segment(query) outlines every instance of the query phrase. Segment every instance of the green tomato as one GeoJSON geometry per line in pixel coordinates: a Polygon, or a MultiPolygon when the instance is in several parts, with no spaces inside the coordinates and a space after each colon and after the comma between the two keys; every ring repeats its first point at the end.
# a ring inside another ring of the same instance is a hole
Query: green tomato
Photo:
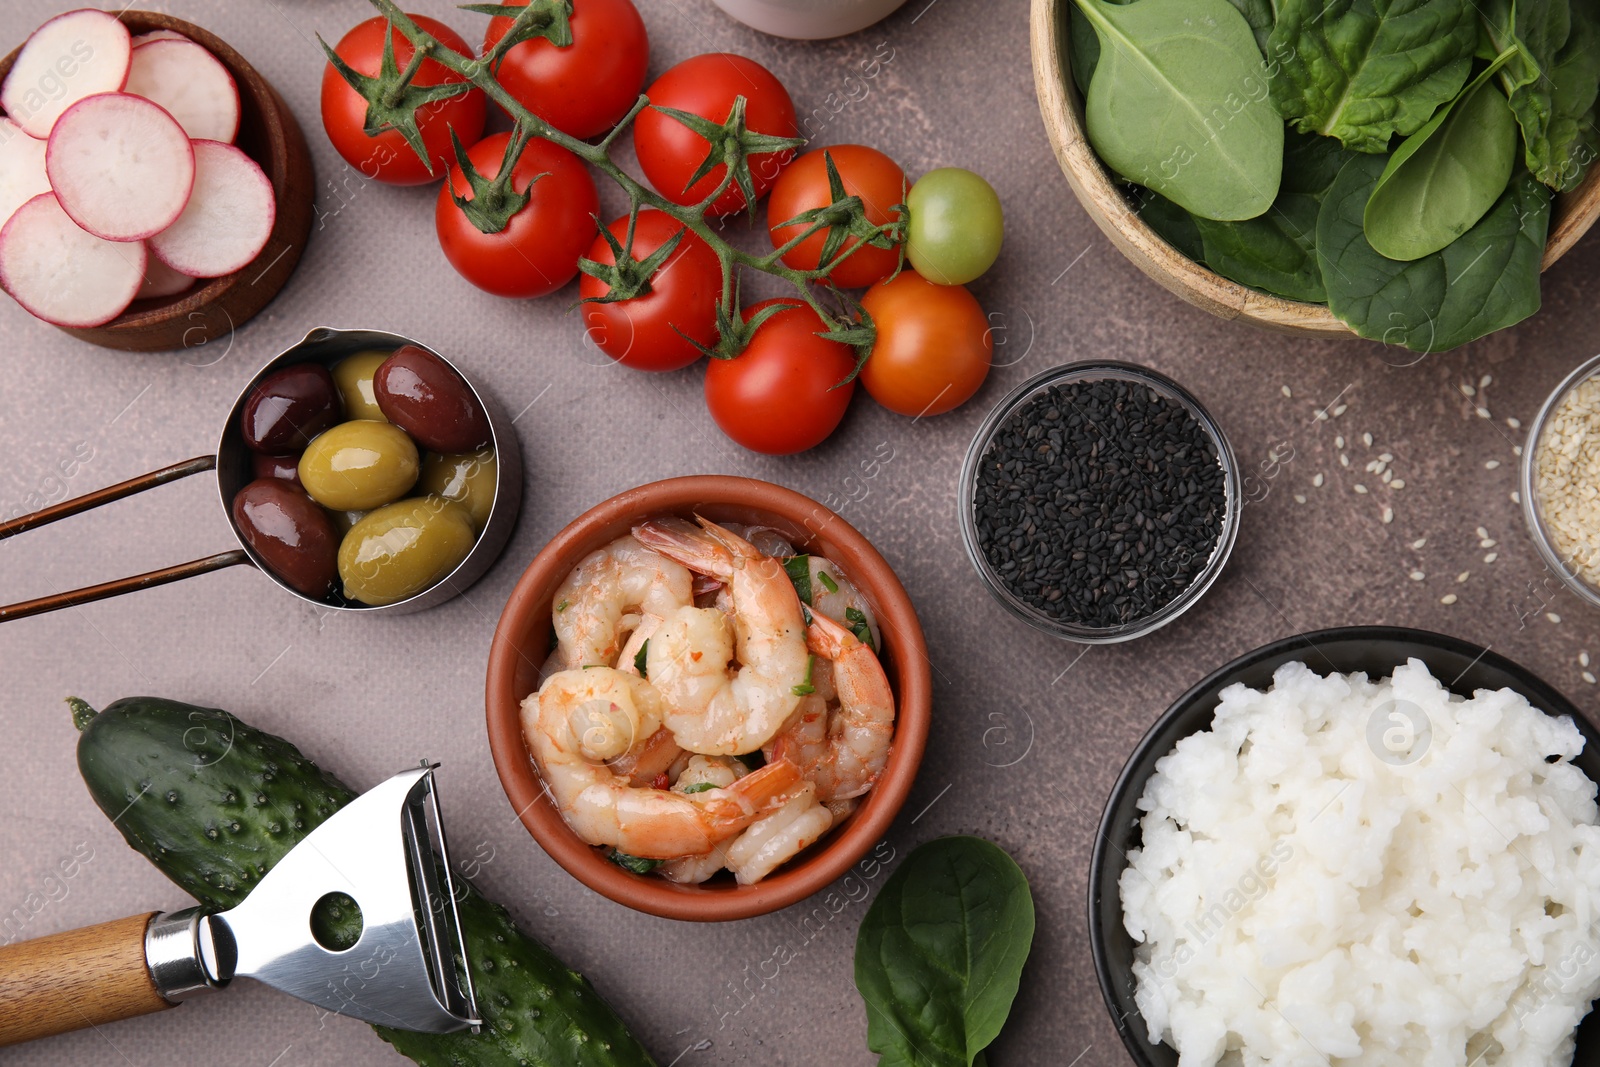
{"type": "Polygon", "coordinates": [[[906,250],[911,266],[924,278],[942,285],[966,284],[984,274],[997,258],[1003,241],[1004,224],[1002,207],[994,190],[982,176],[961,168],[941,168],[926,173],[913,185],[906,199],[910,217],[906,250]]]}

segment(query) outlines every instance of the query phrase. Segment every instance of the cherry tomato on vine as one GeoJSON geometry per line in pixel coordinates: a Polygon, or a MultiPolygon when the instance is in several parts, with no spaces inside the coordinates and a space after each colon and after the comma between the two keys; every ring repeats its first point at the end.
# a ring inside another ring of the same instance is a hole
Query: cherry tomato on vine
{"type": "MultiPolygon", "coordinates": [[[[713,149],[703,136],[655,108],[665,107],[689,112],[719,124],[727,120],[738,96],[746,97],[745,127],[751,132],[786,138],[797,136],[796,112],[788,92],[769,70],[752,60],[735,54],[715,53],[692,57],[667,70],[646,91],[654,106],[643,111],[633,123],[635,146],[643,172],[658,192],[670,201],[687,206],[700,202],[718,186],[727,170],[721,163],[686,189],[692,175],[713,149]]],[[[792,151],[753,154],[747,160],[756,200],[765,194],[794,155],[792,151]]],[[[711,204],[710,215],[727,215],[747,208],[744,192],[734,182],[711,204]]]]}
{"type": "MultiPolygon", "coordinates": [[[[718,336],[716,309],[721,289],[721,266],[717,255],[704,240],[664,212],[648,208],[638,213],[631,258],[642,263],[680,231],[684,234],[675,249],[649,279],[649,292],[608,303],[586,303],[581,306],[589,338],[603,351],[623,365],[646,371],[673,371],[693,363],[702,354],[689,339],[709,348],[715,345],[718,336]]],[[[617,259],[609,242],[603,236],[597,237],[585,257],[610,267],[617,259]]],[[[585,300],[609,294],[612,285],[585,273],[580,282],[580,296],[585,300]]],[[[626,248],[627,215],[609,224],[608,231],[626,248]]]]}
{"type": "MultiPolygon", "coordinates": [[[[747,449],[773,455],[793,454],[818,445],[832,433],[842,419],[854,391],[854,382],[834,388],[853,371],[856,360],[850,346],[818,336],[826,327],[812,309],[801,304],[778,312],[758,327],[744,352],[732,359],[710,359],[704,383],[709,412],[726,435],[747,449]]],[[[745,309],[746,320],[761,309],[785,301],[767,300],[745,309]]]]}
{"type": "MultiPolygon", "coordinates": [[[[439,242],[447,259],[463,277],[481,289],[500,296],[525,298],[544,295],[563,287],[577,272],[577,260],[588,248],[594,236],[599,202],[595,184],[583,162],[568,150],[535,137],[527,143],[512,172],[511,190],[530,194],[528,200],[499,232],[482,233],[450,196],[452,191],[470,200],[475,196],[461,168],[453,165],[436,201],[435,221],[439,242]]],[[[510,134],[501,132],[482,139],[467,152],[474,169],[486,179],[499,175],[510,134]]]]}
{"type": "Polygon", "coordinates": [[[871,353],[858,378],[877,403],[899,414],[913,416],[942,414],[962,404],[978,390],[990,369],[993,347],[989,323],[977,300],[962,285],[935,285],[908,269],[892,280],[874,285],[862,298],[862,307],[871,317],[878,333],[871,353]]]}
{"type": "MultiPolygon", "coordinates": [[[[772,190],[767,209],[769,236],[775,249],[802,233],[806,227],[780,225],[808,210],[827,206],[833,201],[825,159],[831,156],[846,194],[861,197],[867,221],[882,226],[900,215],[892,209],[906,200],[905,173],[892,159],[875,149],[859,145],[838,145],[805,153],[783,170],[772,190]]],[[[896,248],[883,249],[868,245],[841,262],[828,277],[830,282],[840,288],[862,288],[881,280],[895,271],[899,258],[896,248]]],[[[793,269],[816,270],[829,232],[821,229],[784,255],[783,262],[793,269]]],[[[846,251],[860,242],[849,236],[838,251],[846,251]]]]}
{"type": "MultiPolygon", "coordinates": [[[[453,159],[449,129],[453,128],[464,144],[471,145],[483,134],[488,104],[482,91],[475,88],[463,94],[422,106],[414,113],[423,144],[434,164],[432,174],[398,130],[388,130],[371,137],[364,132],[368,103],[330,63],[325,67],[321,89],[321,116],[329,140],[344,159],[368,178],[395,185],[422,184],[442,178],[453,159]]],[[[357,24],[340,40],[334,52],[354,71],[375,78],[381,69],[385,18],[377,17],[357,24]]],[[[470,46],[447,25],[422,15],[411,15],[419,27],[453,50],[470,56],[470,46]]],[[[467,80],[431,59],[422,62],[411,84],[424,87],[467,80]]],[[[395,63],[402,72],[414,54],[412,44],[396,29],[393,34],[395,63]]]]}
{"type": "MultiPolygon", "coordinates": [[[[515,44],[506,53],[496,73],[501,86],[528,109],[558,129],[582,140],[608,132],[636,102],[647,74],[648,40],[645,25],[631,0],[574,0],[569,20],[572,44],[559,48],[546,38],[535,38],[515,44]]],[[[484,39],[485,54],[504,37],[514,21],[510,16],[496,16],[491,20],[484,39]]],[[[529,0],[509,0],[513,6],[526,6],[529,0]]]]}
{"type": "Polygon", "coordinates": [[[962,168],[940,168],[927,173],[912,186],[907,202],[910,215],[906,248],[908,260],[916,271],[937,284],[956,285],[972,281],[987,271],[999,255],[1004,233],[1003,211],[995,191],[983,177],[962,168]]]}

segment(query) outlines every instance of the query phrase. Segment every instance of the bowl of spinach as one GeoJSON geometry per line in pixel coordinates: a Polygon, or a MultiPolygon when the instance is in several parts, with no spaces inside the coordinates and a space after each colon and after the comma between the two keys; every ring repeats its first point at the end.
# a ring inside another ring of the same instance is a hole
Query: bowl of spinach
{"type": "Polygon", "coordinates": [[[1539,310],[1541,272],[1566,253],[1600,214],[1600,6],[1584,0],[1032,0],[1032,47],[1036,89],[1052,145],[1078,199],[1120,251],[1163,286],[1206,311],[1276,330],[1323,337],[1362,337],[1425,352],[1445,351],[1521,321],[1539,310]]]}

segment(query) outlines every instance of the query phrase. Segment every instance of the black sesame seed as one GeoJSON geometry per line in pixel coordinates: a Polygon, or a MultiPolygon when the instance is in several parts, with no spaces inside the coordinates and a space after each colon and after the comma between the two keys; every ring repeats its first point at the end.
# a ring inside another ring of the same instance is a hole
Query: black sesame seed
{"type": "Polygon", "coordinates": [[[1111,628],[1157,612],[1187,588],[1208,563],[1219,540],[1226,507],[1225,478],[1213,439],[1185,407],[1137,383],[1110,378],[1050,386],[1020,405],[998,427],[978,467],[973,504],[979,548],[1004,587],[1044,616],[1091,628],[1111,628]]]}

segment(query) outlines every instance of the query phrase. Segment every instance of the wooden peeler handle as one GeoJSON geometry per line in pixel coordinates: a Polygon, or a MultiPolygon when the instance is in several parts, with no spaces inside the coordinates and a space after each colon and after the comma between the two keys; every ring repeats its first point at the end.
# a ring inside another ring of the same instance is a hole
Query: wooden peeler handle
{"type": "Polygon", "coordinates": [[[152,912],[0,947],[0,1045],[8,1045],[176,1007],[157,990],[146,959],[146,929],[157,913],[152,912]]]}

